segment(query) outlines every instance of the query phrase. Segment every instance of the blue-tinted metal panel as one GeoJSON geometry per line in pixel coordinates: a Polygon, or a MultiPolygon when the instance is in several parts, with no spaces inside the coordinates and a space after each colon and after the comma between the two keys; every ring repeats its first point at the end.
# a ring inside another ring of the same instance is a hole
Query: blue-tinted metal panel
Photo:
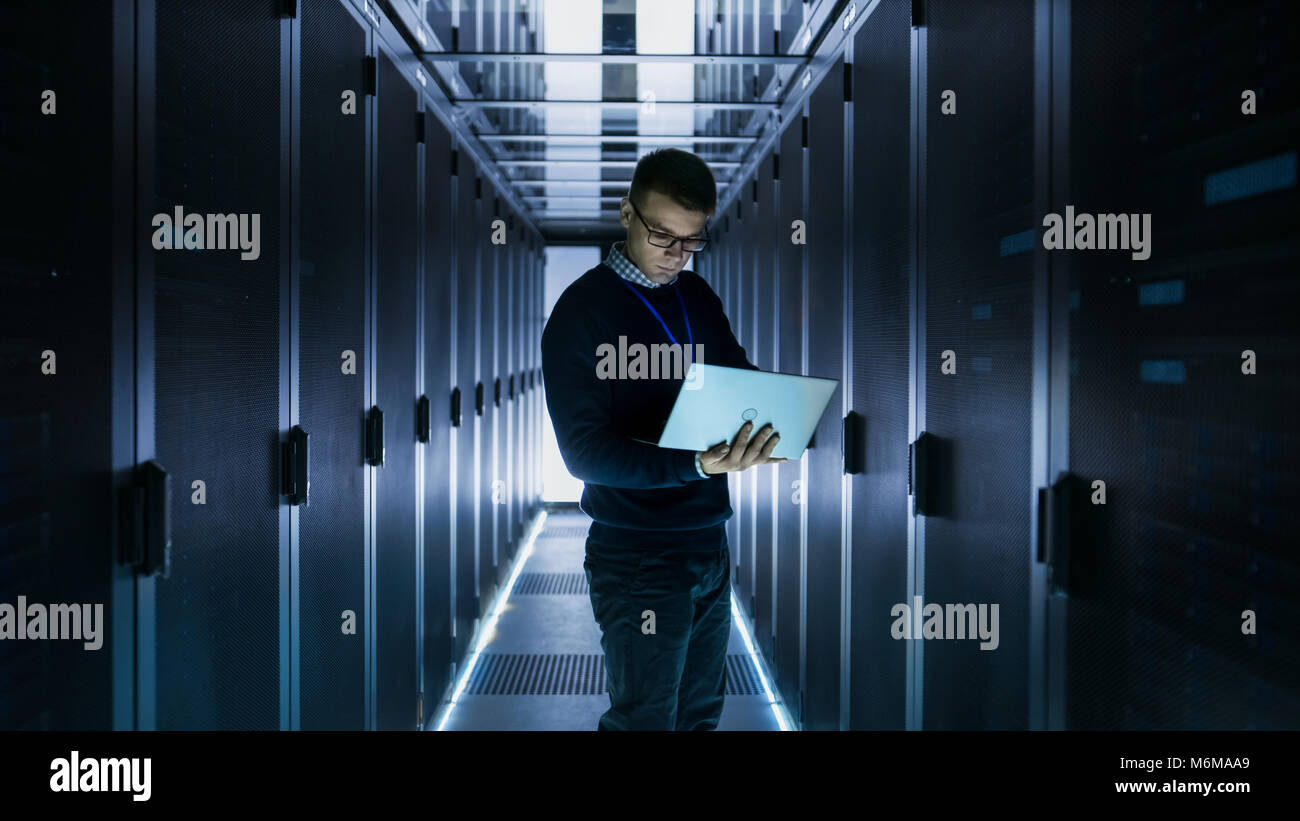
{"type": "Polygon", "coordinates": [[[459,205],[455,217],[455,228],[458,246],[456,265],[457,299],[455,332],[458,343],[456,383],[460,391],[461,423],[455,432],[456,461],[458,470],[456,530],[457,534],[456,567],[457,632],[453,657],[460,660],[467,649],[474,623],[478,618],[478,557],[479,499],[480,495],[478,462],[481,458],[478,443],[480,417],[476,412],[476,389],[479,385],[479,337],[482,321],[479,311],[481,248],[485,233],[480,221],[482,203],[475,191],[480,182],[475,161],[462,149],[457,153],[457,197],[459,205]]]}
{"type": "MultiPolygon", "coordinates": [[[[777,496],[778,516],[776,575],[778,580],[775,611],[774,666],[777,687],[795,721],[800,722],[803,641],[801,612],[803,601],[802,527],[804,493],[801,461],[779,463],[777,496]]],[[[803,373],[804,343],[804,287],[806,245],[794,241],[806,232],[795,229],[795,221],[807,221],[805,185],[806,151],[802,144],[802,129],[797,118],[781,136],[780,175],[778,186],[779,219],[775,231],[778,248],[778,327],[779,371],[796,374],[803,373]]]]}
{"type": "MultiPolygon", "coordinates": [[[[774,154],[769,154],[759,166],[757,214],[753,240],[755,257],[752,334],[747,348],[752,362],[762,370],[776,371],[776,315],[778,297],[776,293],[777,223],[774,171],[774,154]]],[[[778,476],[778,467],[759,468],[755,473],[754,590],[750,610],[753,621],[753,634],[759,650],[771,660],[775,589],[775,521],[776,501],[774,493],[778,476]]]]}
{"type": "Polygon", "coordinates": [[[435,117],[426,117],[423,263],[425,313],[424,336],[425,395],[429,398],[430,410],[429,443],[422,448],[425,465],[423,550],[423,648],[422,691],[424,695],[424,721],[429,721],[435,715],[439,697],[451,682],[453,607],[452,507],[455,501],[451,457],[453,430],[450,416],[454,346],[451,317],[455,301],[454,254],[455,249],[454,220],[455,203],[449,164],[452,136],[435,117]]]}
{"type": "Polygon", "coordinates": [[[304,0],[300,16],[299,231],[299,422],[311,442],[309,504],[298,511],[299,595],[293,615],[300,629],[300,728],[312,730],[365,729],[365,646],[360,628],[365,611],[365,470],[358,421],[365,409],[364,375],[372,352],[365,337],[367,270],[365,235],[367,137],[364,117],[342,113],[339,88],[361,89],[362,58],[366,52],[366,31],[340,0],[304,0]],[[344,611],[353,611],[357,633],[343,633],[340,620],[344,611]],[[355,376],[343,376],[346,350],[354,356],[355,376]]]}
{"type": "Polygon", "coordinates": [[[969,638],[923,640],[923,725],[925,729],[1017,729],[1028,725],[1029,496],[1026,491],[1030,460],[1033,231],[1034,164],[1033,137],[1034,64],[1034,3],[1030,0],[977,3],[932,0],[926,3],[927,75],[925,309],[926,342],[918,360],[925,373],[924,431],[935,439],[929,456],[921,607],[974,605],[988,633],[997,615],[997,643],[969,638]],[[992,304],[990,319],[974,318],[971,304],[992,304]],[[954,373],[940,370],[947,350],[956,361],[954,373]]]}
{"type": "Polygon", "coordinates": [[[906,644],[891,637],[889,608],[907,599],[907,516],[908,352],[909,223],[907,210],[910,160],[907,130],[896,125],[910,120],[910,3],[905,0],[881,0],[856,35],[853,66],[853,142],[873,149],[855,153],[851,193],[853,197],[852,410],[862,417],[865,434],[857,444],[863,472],[852,477],[851,543],[850,678],[849,729],[904,729],[906,644]]]}
{"type": "Polygon", "coordinates": [[[132,468],[132,339],[120,319],[133,316],[129,289],[135,271],[115,264],[124,227],[113,218],[129,220],[126,237],[138,236],[128,193],[124,203],[115,161],[115,121],[114,93],[129,94],[129,77],[113,74],[130,42],[117,44],[107,35],[118,24],[130,32],[130,18],[106,2],[89,7],[69,2],[14,3],[4,10],[5,159],[4,214],[0,228],[6,250],[0,287],[0,332],[6,353],[0,361],[0,602],[7,608],[48,608],[47,636],[68,635],[66,640],[29,640],[36,623],[19,613],[0,644],[0,730],[130,729],[131,660],[134,594],[130,570],[115,568],[114,503],[132,468]],[[74,606],[75,633],[58,631],[56,605],[74,606]],[[94,629],[94,637],[81,632],[82,623],[94,629]]]}
{"type": "Polygon", "coordinates": [[[282,606],[280,502],[277,492],[281,365],[280,190],[281,173],[281,21],[270,3],[254,8],[232,0],[193,7],[157,4],[156,141],[153,205],[157,213],[237,213],[250,220],[258,214],[258,257],[242,260],[242,250],[164,250],[155,254],[155,431],[158,461],[173,475],[171,577],[155,581],[156,727],[160,729],[279,729],[281,723],[281,644],[279,615],[282,606]],[[238,49],[242,59],[227,60],[229,49],[238,49]]]}
{"type": "Polygon", "coordinates": [[[1079,587],[1067,600],[1065,727],[1079,729],[1292,729],[1300,726],[1300,568],[1295,561],[1297,451],[1263,446],[1293,437],[1296,391],[1292,375],[1300,364],[1295,278],[1300,212],[1294,181],[1300,99],[1291,80],[1299,9],[1294,4],[1259,2],[1208,5],[1190,18],[1158,4],[1073,2],[1070,49],[1077,72],[1071,87],[1072,145],[1068,183],[1078,210],[1152,214],[1151,258],[1141,262],[1106,252],[1074,252],[1071,288],[1081,294],[1070,316],[1069,470],[1083,480],[1089,497],[1081,520],[1092,530],[1071,541],[1079,587]],[[1258,113],[1242,114],[1242,89],[1258,92],[1258,113]],[[1241,629],[1246,609],[1261,618],[1257,635],[1241,629]],[[1258,373],[1245,373],[1247,349],[1257,356],[1258,373]],[[1093,503],[1099,482],[1105,485],[1105,505],[1093,503]],[[1278,630],[1263,629],[1263,613],[1278,630]]]}
{"type": "Polygon", "coordinates": [[[845,266],[844,242],[847,229],[844,210],[844,131],[846,112],[844,96],[844,64],[841,56],[812,95],[809,120],[808,287],[809,375],[834,379],[839,382],[814,432],[815,446],[805,453],[807,476],[805,502],[808,511],[806,573],[806,650],[805,729],[840,730],[841,635],[844,628],[841,588],[843,568],[842,541],[842,428],[844,336],[844,283],[851,273],[845,266]]]}
{"type": "Polygon", "coordinates": [[[417,98],[414,88],[382,47],[378,56],[378,99],[375,299],[376,403],[383,412],[383,465],[375,470],[375,541],[374,545],[376,656],[375,669],[376,729],[414,729],[417,709],[417,622],[416,441],[415,437],[417,326],[418,293],[417,288],[419,220],[418,203],[418,145],[416,140],[417,98]]]}

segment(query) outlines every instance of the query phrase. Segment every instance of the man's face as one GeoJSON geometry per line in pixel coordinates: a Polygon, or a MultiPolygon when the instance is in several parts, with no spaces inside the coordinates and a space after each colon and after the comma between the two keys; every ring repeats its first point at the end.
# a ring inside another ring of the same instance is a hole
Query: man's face
{"type": "Polygon", "coordinates": [[[657,247],[648,241],[649,234],[646,224],[657,230],[679,237],[703,237],[704,227],[712,214],[689,210],[679,205],[669,197],[656,191],[649,191],[644,202],[637,202],[640,220],[627,197],[622,199],[620,215],[621,223],[628,231],[624,249],[635,264],[650,280],[659,284],[665,284],[672,280],[683,268],[691,255],[683,250],[680,242],[674,243],[672,248],[657,247]]]}

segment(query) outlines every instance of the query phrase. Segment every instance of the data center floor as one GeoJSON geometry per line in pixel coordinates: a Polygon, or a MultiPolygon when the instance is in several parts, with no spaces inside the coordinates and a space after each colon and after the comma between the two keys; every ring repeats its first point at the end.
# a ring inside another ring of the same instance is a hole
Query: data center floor
{"type": "MultiPolygon", "coordinates": [[[[592,520],[581,512],[553,512],[549,515],[504,604],[493,634],[488,637],[465,688],[441,729],[448,730],[595,730],[599,717],[609,707],[600,632],[593,615],[583,568],[586,533],[592,520]]],[[[775,731],[780,729],[737,625],[733,617],[727,664],[726,699],[718,730],[727,731],[775,731]]]]}

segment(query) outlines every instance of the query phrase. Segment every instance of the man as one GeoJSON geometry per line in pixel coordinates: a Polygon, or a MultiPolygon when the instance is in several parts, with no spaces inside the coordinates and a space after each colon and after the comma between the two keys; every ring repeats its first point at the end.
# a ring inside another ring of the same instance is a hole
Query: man
{"type": "Polygon", "coordinates": [[[769,457],[779,438],[769,425],[754,433],[746,422],[732,440],[700,452],[655,447],[682,384],[682,369],[656,368],[656,379],[631,366],[617,373],[601,367],[598,349],[683,345],[682,360],[755,369],[734,336],[719,298],[699,275],[683,268],[690,255],[707,247],[706,223],[716,208],[716,183],[708,166],[696,155],[673,148],[646,154],[638,163],[619,214],[627,239],[615,243],[606,260],[574,281],[558,299],[542,336],[543,372],[548,407],[565,467],[585,484],[580,507],[594,520],[588,535],[584,563],[594,614],[601,629],[611,707],[600,717],[598,729],[710,730],[717,727],[724,700],[726,650],[730,631],[730,557],[724,524],[732,514],[726,473],[783,461],[769,457]]]}

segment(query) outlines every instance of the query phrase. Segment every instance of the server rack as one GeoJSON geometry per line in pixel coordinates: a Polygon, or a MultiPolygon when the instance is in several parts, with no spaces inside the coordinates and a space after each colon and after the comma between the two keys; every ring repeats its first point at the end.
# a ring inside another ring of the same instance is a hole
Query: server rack
{"type": "Polygon", "coordinates": [[[172,475],[170,573],[139,584],[138,726],[143,729],[287,729],[288,671],[282,664],[288,643],[289,510],[278,499],[279,453],[276,432],[287,428],[288,333],[281,307],[286,306],[288,241],[282,187],[287,185],[287,28],[269,6],[262,14],[238,13],[231,2],[191,8],[165,4],[143,9],[141,25],[149,29],[156,47],[151,104],[138,106],[140,131],[149,130],[151,149],[142,160],[153,165],[153,186],[139,191],[153,213],[239,213],[260,218],[260,256],[245,261],[236,251],[193,253],[183,250],[153,252],[152,292],[140,296],[152,303],[152,348],[140,351],[152,373],[152,407],[140,406],[140,426],[154,431],[153,457],[172,475]],[[242,60],[224,60],[225,49],[238,45],[242,60]]]}
{"type": "MultiPolygon", "coordinates": [[[[755,263],[754,273],[752,334],[749,347],[751,361],[762,370],[778,370],[776,329],[778,300],[776,270],[779,226],[776,210],[778,204],[775,197],[776,154],[770,152],[760,165],[761,171],[757,182],[756,220],[753,236],[755,263]]],[[[778,487],[779,469],[774,466],[759,469],[755,477],[754,520],[753,589],[747,605],[753,634],[759,650],[770,659],[774,626],[776,527],[776,516],[779,508],[778,487]]]]}
{"type": "Polygon", "coordinates": [[[520,254],[522,242],[522,226],[516,232],[514,216],[512,212],[508,218],[509,244],[507,251],[509,282],[505,297],[508,305],[507,343],[508,347],[507,377],[508,429],[506,452],[507,474],[506,496],[507,502],[507,530],[503,544],[507,552],[506,561],[514,558],[517,536],[520,531],[520,483],[521,449],[518,375],[521,347],[521,333],[519,323],[521,288],[520,254]]]}
{"type": "Polygon", "coordinates": [[[1056,157],[1052,212],[1151,214],[1147,260],[1120,251],[1052,252],[1053,309],[1063,331],[1050,340],[1069,382],[1053,407],[1067,431],[1049,478],[1055,489],[1047,501],[1056,515],[1071,513],[1087,527],[1047,545],[1058,625],[1053,640],[1053,727],[1095,729],[1275,729],[1300,727],[1300,634],[1296,631],[1300,572],[1294,553],[1296,479],[1293,419],[1300,343],[1295,327],[1298,218],[1296,169],[1300,116],[1293,55],[1300,19],[1292,3],[1210,4],[1187,16],[1157,5],[1099,9],[1095,3],[1074,2],[1065,21],[1071,62],[1059,88],[1056,157]],[[1256,634],[1243,629],[1248,610],[1259,619],[1256,634]],[[1256,114],[1246,114],[1246,90],[1256,95],[1256,114]],[[1257,357],[1257,373],[1246,374],[1247,350],[1257,357]]]}
{"type": "MultiPolygon", "coordinates": [[[[453,651],[463,654],[479,610],[475,584],[453,584],[477,553],[456,565],[456,536],[473,538],[478,488],[456,473],[484,473],[452,415],[459,379],[479,365],[476,344],[457,346],[456,319],[483,328],[447,299],[463,292],[478,300],[478,271],[458,272],[459,252],[476,267],[478,239],[450,196],[476,196],[468,185],[450,194],[452,139],[393,24],[371,4],[310,0],[297,5],[214,3],[197,10],[121,0],[95,11],[48,3],[21,9],[13,78],[42,107],[47,86],[56,109],[21,119],[12,147],[33,160],[16,179],[8,228],[24,237],[6,273],[5,445],[5,593],[34,600],[99,602],[105,609],[100,653],[51,642],[6,643],[0,725],[7,728],[292,729],[413,728],[451,683],[453,651]],[[211,218],[230,214],[233,232],[218,245],[211,218]],[[79,206],[66,219],[47,219],[75,189],[79,206]],[[83,679],[112,682],[109,688],[67,691],[83,679]]],[[[501,316],[495,332],[526,346],[521,316],[501,316]]],[[[513,238],[520,260],[538,236],[522,221],[513,238]]],[[[519,407],[519,450],[537,448],[521,431],[535,422],[519,407]]]]}
{"type": "MultiPolygon", "coordinates": [[[[750,197],[744,197],[740,230],[741,275],[737,280],[736,301],[728,313],[732,318],[733,332],[750,362],[755,364],[756,352],[752,339],[754,323],[752,304],[756,287],[756,206],[750,197]]],[[[735,513],[738,518],[738,545],[733,550],[737,564],[734,591],[738,601],[745,602],[754,596],[755,552],[755,512],[754,501],[757,486],[762,477],[758,470],[742,472],[735,513]]],[[[751,185],[745,184],[746,191],[751,190],[751,185]]]]}
{"type": "Polygon", "coordinates": [[[908,132],[898,125],[910,122],[910,4],[904,0],[882,0],[854,36],[849,120],[854,133],[849,145],[871,148],[852,152],[852,232],[851,360],[850,411],[844,426],[845,471],[850,477],[848,534],[851,562],[848,573],[850,610],[847,615],[849,696],[847,723],[849,729],[904,729],[906,722],[906,645],[891,636],[889,614],[896,603],[909,603],[907,533],[910,525],[908,487],[909,286],[911,278],[908,211],[910,166],[908,132]]]}
{"type": "Polygon", "coordinates": [[[520,322],[523,333],[521,378],[524,391],[522,402],[524,419],[522,452],[524,456],[524,464],[521,489],[523,522],[531,520],[535,511],[535,502],[541,495],[536,445],[541,435],[540,418],[534,415],[540,386],[540,379],[534,369],[532,350],[540,344],[533,318],[542,311],[536,303],[536,295],[540,289],[536,250],[532,235],[525,238],[521,258],[523,270],[521,282],[523,291],[520,322]]]}
{"type": "Polygon", "coordinates": [[[498,562],[497,557],[499,525],[498,507],[499,489],[496,484],[500,475],[498,438],[500,398],[497,337],[501,286],[500,246],[495,243],[495,221],[499,216],[499,198],[491,182],[482,187],[481,221],[471,227],[471,232],[480,234],[481,256],[479,295],[479,311],[480,379],[484,396],[480,419],[479,451],[481,460],[479,491],[478,592],[483,616],[497,587],[498,562]]]}
{"type": "Polygon", "coordinates": [[[368,271],[369,159],[373,154],[366,113],[373,100],[366,95],[364,67],[370,52],[370,30],[359,14],[335,0],[307,0],[294,40],[299,104],[296,108],[299,252],[295,258],[298,308],[297,423],[316,447],[309,454],[313,474],[306,505],[297,507],[297,581],[296,610],[300,639],[298,728],[307,729],[361,729],[367,726],[365,618],[367,614],[366,568],[368,563],[367,472],[362,424],[369,387],[366,377],[374,349],[368,334],[369,279],[356,273],[368,271]],[[358,631],[346,633],[341,625],[349,610],[358,631]],[[342,90],[352,91],[352,100],[344,101],[342,90]]]}
{"type": "Polygon", "coordinates": [[[87,650],[82,642],[4,641],[0,647],[0,729],[109,729],[132,726],[134,710],[132,699],[131,570],[115,560],[125,541],[118,536],[124,515],[116,502],[135,482],[134,397],[128,375],[134,370],[132,266],[137,249],[131,244],[134,123],[109,101],[135,91],[130,33],[113,28],[121,4],[22,3],[5,10],[5,79],[16,98],[5,105],[6,197],[0,231],[6,250],[0,273],[0,326],[4,327],[0,375],[0,599],[17,607],[22,595],[29,603],[88,602],[102,605],[99,649],[87,650]],[[89,680],[106,686],[84,687],[89,680]]]}
{"type": "MultiPolygon", "coordinates": [[[[801,116],[785,124],[780,140],[780,173],[777,184],[780,219],[777,230],[779,293],[777,340],[779,371],[792,374],[806,374],[805,342],[805,285],[807,274],[807,144],[801,116]]],[[[806,459],[778,464],[778,513],[776,571],[777,581],[772,658],[777,687],[796,722],[802,720],[803,691],[804,523],[805,513],[806,459]]]]}
{"type": "Polygon", "coordinates": [[[933,603],[999,604],[1001,637],[996,652],[981,650],[979,642],[936,641],[924,644],[924,727],[929,728],[1021,728],[1027,726],[1027,633],[1029,525],[1023,487],[1029,471],[1030,432],[1031,255],[1013,238],[1034,227],[1031,108],[1015,101],[1032,99],[1034,69],[1031,52],[1013,45],[1032,41],[1034,8],[1031,1],[980,7],[933,1],[926,6],[928,112],[926,140],[926,307],[919,320],[926,323],[926,344],[917,359],[927,371],[922,429],[931,441],[924,543],[924,573],[914,593],[933,603]],[[967,92],[956,96],[959,115],[944,115],[945,94],[958,86],[967,92]],[[984,162],[969,163],[970,147],[977,146],[984,162]]]}
{"type": "Polygon", "coordinates": [[[375,390],[377,402],[370,412],[382,421],[371,426],[371,464],[381,469],[374,471],[374,560],[376,723],[378,729],[410,729],[417,706],[418,688],[416,626],[416,503],[417,307],[418,239],[420,235],[417,121],[422,118],[415,83],[398,66],[385,44],[377,48],[378,99],[376,147],[375,272],[373,279],[375,314],[375,390]]]}
{"type": "Polygon", "coordinates": [[[422,676],[419,718],[426,722],[434,715],[437,699],[452,683],[454,633],[458,626],[456,622],[454,574],[456,541],[453,525],[457,500],[457,466],[453,458],[453,443],[456,433],[453,411],[459,411],[454,374],[459,339],[454,330],[456,291],[455,191],[449,165],[453,137],[444,125],[426,109],[424,152],[424,244],[423,248],[424,290],[424,395],[426,399],[428,441],[424,449],[423,596],[422,609],[423,639],[422,676]]]}
{"type": "Polygon", "coordinates": [[[481,316],[478,303],[480,284],[480,239],[477,232],[480,179],[477,174],[477,164],[466,150],[454,152],[459,204],[456,229],[458,242],[457,278],[459,297],[457,306],[459,350],[457,376],[463,398],[464,420],[457,438],[457,463],[459,467],[457,529],[457,600],[459,607],[455,658],[463,657],[480,614],[478,549],[480,524],[480,432],[483,407],[483,387],[478,368],[479,359],[481,316]]]}
{"type": "MultiPolygon", "coordinates": [[[[725,277],[722,288],[718,294],[734,334],[739,334],[737,309],[739,304],[738,295],[741,278],[749,274],[744,266],[745,239],[740,207],[738,202],[727,216],[728,241],[726,245],[726,260],[725,277]]],[[[726,526],[727,537],[732,565],[733,588],[743,594],[745,584],[741,576],[741,569],[748,566],[744,552],[743,503],[747,472],[728,473],[729,492],[732,508],[732,515],[726,526]]]]}
{"type": "Polygon", "coordinates": [[[839,58],[812,95],[808,119],[809,197],[808,206],[807,352],[808,375],[832,378],[840,381],[814,433],[814,445],[806,455],[805,505],[808,512],[805,573],[806,621],[803,630],[806,647],[805,728],[839,729],[840,636],[843,604],[840,592],[842,565],[841,505],[842,459],[840,444],[840,408],[843,402],[843,286],[848,272],[844,269],[843,239],[848,228],[843,209],[845,90],[843,57],[839,58]]]}

